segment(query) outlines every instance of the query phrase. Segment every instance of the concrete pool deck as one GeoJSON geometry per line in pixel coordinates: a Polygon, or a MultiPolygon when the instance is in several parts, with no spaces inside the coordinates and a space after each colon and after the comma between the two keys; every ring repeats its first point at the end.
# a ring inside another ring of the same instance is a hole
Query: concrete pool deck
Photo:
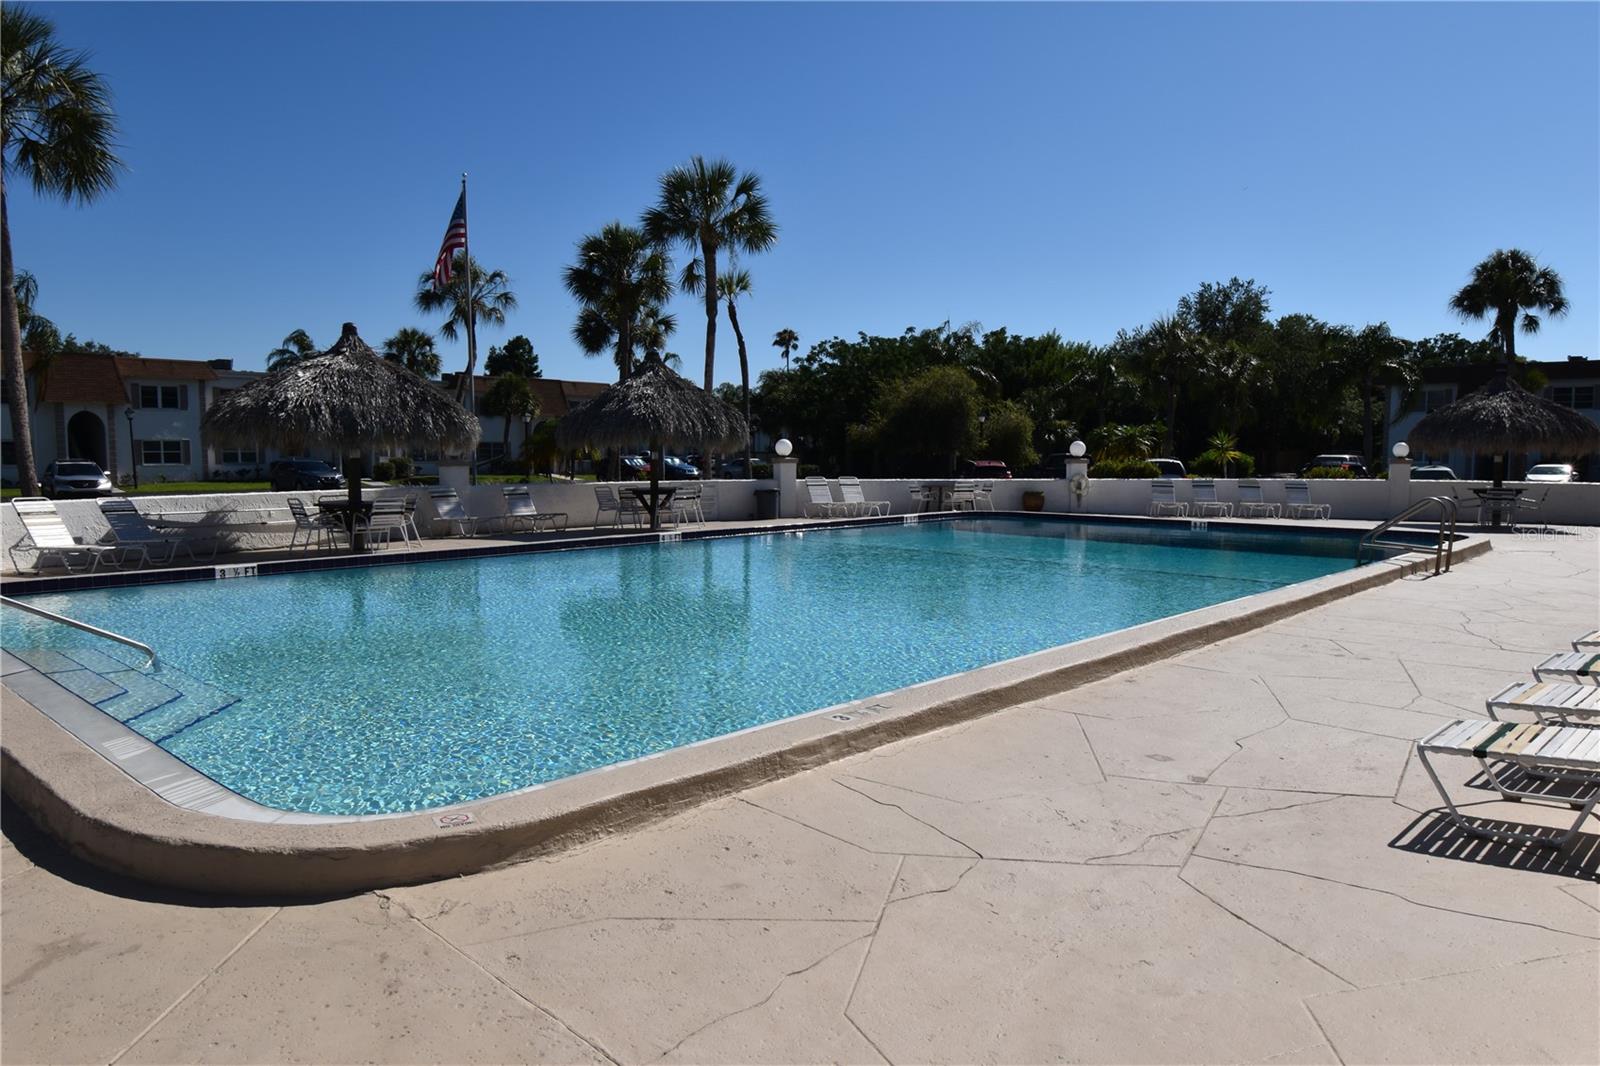
{"type": "MultiPolygon", "coordinates": [[[[311,903],[192,896],[138,885],[88,867],[60,851],[7,804],[0,871],[4,995],[0,1055],[6,1062],[954,1061],[1593,1062],[1599,1059],[1600,825],[1562,854],[1483,843],[1444,824],[1409,741],[1448,718],[1481,713],[1483,699],[1597,622],[1600,544],[1591,529],[1540,536],[1494,535],[1494,550],[1444,577],[1398,580],[1164,661],[770,783],[557,856],[464,878],[311,903]]],[[[1456,789],[1482,816],[1558,824],[1567,812],[1486,801],[1480,788],[1456,789]]],[[[1472,767],[1460,762],[1445,780],[1464,787],[1472,767]]]]}

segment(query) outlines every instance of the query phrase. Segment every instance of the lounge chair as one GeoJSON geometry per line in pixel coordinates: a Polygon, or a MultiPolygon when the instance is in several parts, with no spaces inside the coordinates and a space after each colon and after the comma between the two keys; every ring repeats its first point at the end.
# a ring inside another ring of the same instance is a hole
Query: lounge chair
{"type": "Polygon", "coordinates": [[[842,476],[838,480],[843,504],[857,515],[889,515],[892,503],[886,500],[876,501],[866,499],[858,477],[842,476]]]}
{"type": "Polygon", "coordinates": [[[1211,479],[1197,479],[1192,482],[1194,498],[1194,514],[1198,517],[1231,517],[1233,513],[1233,504],[1217,500],[1215,481],[1211,479]]]}
{"type": "Polygon", "coordinates": [[[507,513],[501,518],[503,531],[537,531],[542,528],[550,530],[565,529],[568,523],[568,515],[564,512],[538,512],[528,487],[503,489],[507,513]]]}
{"type": "Polygon", "coordinates": [[[470,514],[454,489],[432,491],[430,494],[437,519],[445,524],[447,533],[453,528],[458,536],[467,537],[475,536],[481,518],[470,514]]]}
{"type": "Polygon", "coordinates": [[[348,532],[336,516],[321,511],[311,516],[301,498],[289,497],[286,504],[294,523],[289,546],[291,550],[298,546],[308,551],[314,542],[320,548],[325,537],[331,546],[336,548],[339,535],[348,538],[348,532]],[[303,533],[305,537],[303,544],[299,539],[303,533]]]}
{"type": "Polygon", "coordinates": [[[1282,516],[1281,505],[1266,502],[1259,481],[1252,479],[1245,479],[1238,482],[1240,501],[1238,507],[1239,516],[1244,518],[1263,517],[1274,518],[1282,516]]]}
{"type": "Polygon", "coordinates": [[[195,553],[193,540],[181,534],[163,534],[152,528],[145,517],[127,497],[111,497],[99,500],[98,506],[110,529],[115,542],[122,546],[142,546],[145,550],[145,561],[159,565],[173,562],[178,549],[182,549],[194,563],[209,562],[215,558],[219,545],[218,540],[214,535],[208,538],[195,538],[209,541],[211,548],[203,561],[195,553]],[[151,550],[162,546],[166,550],[159,558],[150,554],[151,550]]]}
{"type": "Polygon", "coordinates": [[[847,505],[833,498],[828,480],[819,476],[805,477],[805,484],[808,498],[803,507],[803,516],[808,517],[836,517],[848,515],[847,505]]]}
{"type": "MultiPolygon", "coordinates": [[[[50,500],[42,497],[20,497],[11,501],[24,529],[25,536],[9,548],[13,565],[19,570],[23,569],[17,561],[17,552],[32,552],[34,556],[33,570],[38,573],[44,568],[46,559],[55,558],[59,566],[69,571],[81,569],[96,570],[102,561],[120,555],[119,562],[125,563],[135,546],[99,545],[85,544],[71,534],[50,500]],[[81,566],[73,567],[73,558],[86,560],[81,566]]],[[[138,551],[141,561],[149,561],[143,546],[139,544],[138,551]]]]}
{"type": "Polygon", "coordinates": [[[1285,483],[1286,505],[1287,518],[1296,519],[1306,518],[1319,519],[1331,519],[1331,505],[1312,503],[1309,483],[1303,480],[1292,480],[1285,483]]]}
{"type": "Polygon", "coordinates": [[[1188,515],[1188,505],[1177,499],[1175,483],[1169,479],[1159,479],[1152,482],[1151,489],[1151,501],[1148,512],[1152,516],[1172,515],[1182,517],[1188,515]]]}
{"type": "Polygon", "coordinates": [[[1593,651],[1600,652],[1600,630],[1597,630],[1576,639],[1572,643],[1575,651],[1593,651]]]}
{"type": "Polygon", "coordinates": [[[955,510],[977,510],[978,484],[976,480],[956,480],[953,485],[950,495],[950,509],[955,510]]]}
{"type": "Polygon", "coordinates": [[[1554,720],[1561,721],[1600,719],[1600,686],[1561,682],[1537,681],[1521,681],[1511,685],[1486,701],[1488,713],[1492,719],[1501,720],[1502,715],[1509,712],[1532,713],[1538,721],[1554,720]]]}
{"type": "Polygon", "coordinates": [[[1587,650],[1556,653],[1534,667],[1535,677],[1541,681],[1561,681],[1591,686],[1600,685],[1600,651],[1587,650]]]}
{"type": "Polygon", "coordinates": [[[1470,834],[1520,843],[1560,848],[1571,842],[1600,799],[1600,730],[1589,726],[1534,723],[1519,724],[1479,719],[1455,720],[1417,741],[1419,759],[1444,801],[1452,821],[1470,834]],[[1459,811],[1428,758],[1436,753],[1476,758],[1488,782],[1507,800],[1526,800],[1573,807],[1580,812],[1570,828],[1558,836],[1481,827],[1459,811]],[[1497,772],[1491,761],[1523,769],[1547,785],[1552,781],[1576,783],[1581,789],[1571,794],[1554,794],[1510,787],[1497,772]]]}

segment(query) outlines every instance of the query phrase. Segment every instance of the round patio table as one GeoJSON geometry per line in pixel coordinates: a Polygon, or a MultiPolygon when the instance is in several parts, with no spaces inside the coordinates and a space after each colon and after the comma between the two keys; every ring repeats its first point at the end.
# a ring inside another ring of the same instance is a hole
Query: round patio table
{"type": "Polygon", "coordinates": [[[1503,513],[1511,515],[1513,524],[1515,520],[1515,511],[1517,502],[1523,494],[1523,490],[1504,488],[1484,488],[1471,490],[1482,502],[1482,510],[1488,512],[1490,528],[1500,528],[1503,513]]]}
{"type": "Polygon", "coordinates": [[[644,508],[651,519],[652,528],[658,528],[657,515],[661,509],[667,507],[677,490],[676,486],[660,488],[655,494],[656,499],[652,500],[652,493],[650,487],[636,488],[628,488],[624,490],[637,499],[644,508]]]}
{"type": "Polygon", "coordinates": [[[365,549],[363,530],[371,515],[373,502],[364,499],[353,506],[350,500],[345,496],[333,497],[318,498],[317,505],[319,511],[334,516],[340,523],[351,540],[353,550],[360,551],[365,549]],[[358,517],[360,521],[354,521],[358,517]]]}

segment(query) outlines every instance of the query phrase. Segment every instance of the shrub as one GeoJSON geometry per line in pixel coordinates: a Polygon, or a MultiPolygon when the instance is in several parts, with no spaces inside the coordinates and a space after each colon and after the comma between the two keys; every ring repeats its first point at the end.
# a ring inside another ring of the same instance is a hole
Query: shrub
{"type": "Polygon", "coordinates": [[[798,465],[797,472],[798,478],[802,479],[812,476],[822,476],[822,470],[820,465],[803,463],[798,465]]]}
{"type": "Polygon", "coordinates": [[[415,466],[413,460],[407,456],[396,456],[390,460],[393,470],[394,478],[400,480],[408,479],[415,473],[415,466]]]}
{"type": "Polygon", "coordinates": [[[1255,459],[1246,453],[1236,453],[1235,458],[1228,463],[1224,474],[1224,465],[1218,456],[1212,451],[1206,451],[1195,457],[1187,466],[1191,474],[1207,477],[1238,477],[1249,478],[1255,475],[1255,459]]]}
{"type": "Polygon", "coordinates": [[[1090,468],[1090,476],[1098,478],[1147,479],[1157,479],[1162,476],[1159,470],[1154,464],[1142,459],[1103,459],[1092,464],[1090,468]]]}
{"type": "Polygon", "coordinates": [[[1308,479],[1320,478],[1331,479],[1355,479],[1356,475],[1350,469],[1339,467],[1313,467],[1306,471],[1304,477],[1308,479]]]}
{"type": "Polygon", "coordinates": [[[375,480],[387,482],[394,480],[394,468],[391,461],[386,460],[374,462],[372,475],[375,480]]]}

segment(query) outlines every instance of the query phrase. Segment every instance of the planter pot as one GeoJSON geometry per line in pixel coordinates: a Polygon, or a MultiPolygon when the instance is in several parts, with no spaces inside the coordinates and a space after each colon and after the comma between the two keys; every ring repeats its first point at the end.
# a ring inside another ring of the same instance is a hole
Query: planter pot
{"type": "Polygon", "coordinates": [[[1043,491],[1029,490],[1023,492],[1021,498],[1023,511],[1031,512],[1042,512],[1046,498],[1043,491]]]}

